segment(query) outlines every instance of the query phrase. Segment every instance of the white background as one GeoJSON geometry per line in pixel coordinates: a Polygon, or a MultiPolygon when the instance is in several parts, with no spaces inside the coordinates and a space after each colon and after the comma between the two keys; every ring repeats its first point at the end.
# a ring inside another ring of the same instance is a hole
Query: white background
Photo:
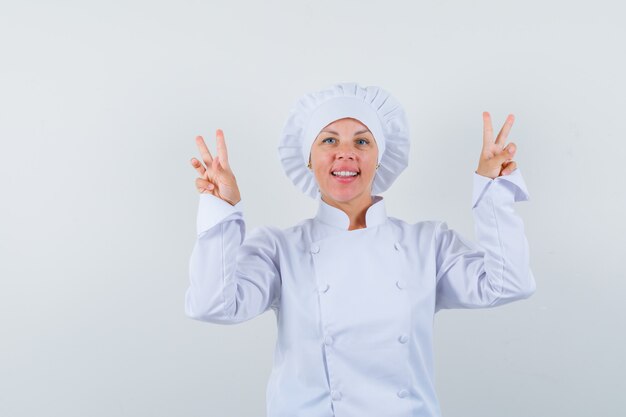
{"type": "Polygon", "coordinates": [[[299,193],[282,173],[276,148],[283,124],[297,97],[347,80],[385,88],[404,105],[411,127],[410,166],[385,195],[389,215],[411,222],[440,219],[472,239],[471,182],[482,142],[482,110],[491,111],[497,131],[509,112],[517,116],[510,138],[518,145],[517,161],[530,190],[531,201],[515,205],[525,222],[538,289],[531,299],[491,310],[441,311],[435,322],[437,387],[445,417],[556,417],[621,416],[625,407],[625,272],[624,124],[626,109],[625,15],[621,2],[523,1],[207,1],[41,2],[0,1],[0,416],[263,416],[276,329],[272,312],[235,327],[193,322],[182,313],[189,258],[194,243],[197,200],[190,158],[198,155],[193,136],[203,133],[214,150],[214,130],[222,127],[245,203],[248,228],[266,224],[287,227],[315,214],[315,202],[299,193]]]}

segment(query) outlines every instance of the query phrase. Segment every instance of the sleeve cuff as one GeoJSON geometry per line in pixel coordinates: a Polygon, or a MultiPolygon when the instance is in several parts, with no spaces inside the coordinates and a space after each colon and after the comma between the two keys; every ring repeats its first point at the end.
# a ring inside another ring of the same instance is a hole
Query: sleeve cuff
{"type": "Polygon", "coordinates": [[[506,201],[516,202],[529,200],[529,194],[525,183],[519,168],[516,168],[512,173],[492,179],[478,174],[474,172],[472,208],[476,207],[484,194],[490,189],[496,188],[498,193],[503,194],[506,201]]]}
{"type": "Polygon", "coordinates": [[[223,200],[210,194],[203,193],[199,195],[199,204],[197,218],[197,234],[199,235],[234,214],[237,214],[237,218],[243,218],[243,202],[241,200],[234,206],[223,200]]]}

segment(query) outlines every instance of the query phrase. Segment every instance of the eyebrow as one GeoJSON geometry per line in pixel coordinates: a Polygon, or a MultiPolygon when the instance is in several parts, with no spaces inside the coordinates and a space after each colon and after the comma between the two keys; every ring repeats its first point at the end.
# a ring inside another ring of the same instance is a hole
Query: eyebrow
{"type": "MultiPolygon", "coordinates": [[[[328,133],[338,136],[340,135],[336,132],[331,130],[323,130],[322,133],[328,133]]],[[[356,136],[365,133],[369,132],[372,133],[367,129],[363,130],[362,130],[355,133],[354,136],[356,136]]]]}

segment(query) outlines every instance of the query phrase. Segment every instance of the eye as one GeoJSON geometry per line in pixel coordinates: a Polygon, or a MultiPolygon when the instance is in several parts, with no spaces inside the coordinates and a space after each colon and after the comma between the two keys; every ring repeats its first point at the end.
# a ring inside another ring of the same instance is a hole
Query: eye
{"type": "Polygon", "coordinates": [[[326,138],[322,140],[322,143],[327,143],[332,144],[336,143],[336,139],[331,137],[327,138],[326,138]]]}
{"type": "Polygon", "coordinates": [[[355,141],[357,145],[365,145],[369,144],[369,140],[365,139],[358,139],[355,141]]]}

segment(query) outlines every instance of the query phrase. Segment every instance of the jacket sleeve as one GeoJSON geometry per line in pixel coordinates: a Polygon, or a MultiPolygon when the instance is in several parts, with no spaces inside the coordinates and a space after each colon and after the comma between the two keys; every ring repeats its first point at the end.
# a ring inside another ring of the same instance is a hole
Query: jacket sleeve
{"type": "Polygon", "coordinates": [[[190,283],[185,295],[185,312],[188,317],[199,320],[222,324],[234,324],[254,318],[270,308],[277,306],[281,288],[276,239],[272,235],[268,229],[258,229],[246,236],[241,202],[234,206],[209,194],[200,194],[197,222],[197,239],[191,255],[189,267],[190,283]]]}
{"type": "Polygon", "coordinates": [[[491,307],[526,298],[533,294],[536,288],[535,281],[529,265],[529,250],[522,219],[514,212],[513,203],[530,199],[519,168],[510,174],[493,179],[474,174],[474,185],[472,207],[477,244],[469,241],[453,230],[448,229],[446,222],[439,222],[435,230],[437,294],[436,311],[445,308],[474,308],[491,307]]]}

